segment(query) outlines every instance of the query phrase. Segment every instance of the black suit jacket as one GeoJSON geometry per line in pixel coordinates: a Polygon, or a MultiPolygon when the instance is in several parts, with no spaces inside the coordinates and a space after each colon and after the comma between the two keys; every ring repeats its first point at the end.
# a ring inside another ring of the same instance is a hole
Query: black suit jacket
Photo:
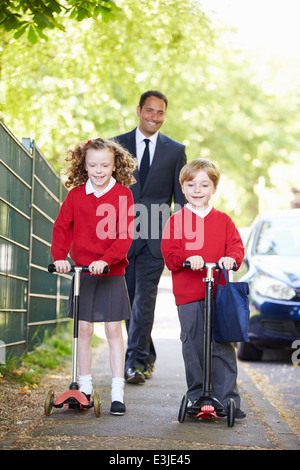
{"type": "MultiPolygon", "coordinates": [[[[162,233],[166,222],[170,216],[170,208],[173,199],[175,206],[175,210],[181,208],[185,203],[185,199],[179,181],[179,174],[181,169],[186,162],[185,147],[184,145],[175,141],[159,132],[155,152],[144,187],[141,189],[139,174],[137,169],[134,174],[136,181],[131,187],[135,204],[135,234],[134,239],[140,237],[146,239],[150,251],[154,257],[162,258],[161,249],[161,243],[162,233]]],[[[136,128],[132,131],[114,138],[116,140],[136,158],[136,138],[135,140],[136,128]]],[[[128,254],[128,258],[133,254],[135,239],[128,254]]]]}

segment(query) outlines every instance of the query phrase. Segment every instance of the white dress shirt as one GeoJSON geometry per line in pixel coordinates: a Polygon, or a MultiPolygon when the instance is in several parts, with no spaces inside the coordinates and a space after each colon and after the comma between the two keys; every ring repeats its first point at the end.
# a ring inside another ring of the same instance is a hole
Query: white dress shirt
{"type": "Polygon", "coordinates": [[[207,215],[208,215],[211,210],[212,210],[213,207],[210,203],[207,208],[207,209],[203,211],[194,209],[188,202],[186,205],[186,207],[197,215],[203,218],[207,215]]]}
{"type": "Polygon", "coordinates": [[[139,129],[137,126],[136,131],[136,152],[138,163],[138,167],[139,169],[146,143],[145,145],[144,139],[147,138],[150,140],[149,145],[150,163],[150,167],[151,165],[153,160],[157,139],[158,135],[158,131],[150,137],[146,137],[139,129]]]}
{"type": "Polygon", "coordinates": [[[105,194],[106,193],[115,185],[116,181],[111,175],[111,177],[109,183],[104,190],[100,193],[94,189],[90,179],[86,182],[86,195],[93,194],[98,198],[105,194]]]}

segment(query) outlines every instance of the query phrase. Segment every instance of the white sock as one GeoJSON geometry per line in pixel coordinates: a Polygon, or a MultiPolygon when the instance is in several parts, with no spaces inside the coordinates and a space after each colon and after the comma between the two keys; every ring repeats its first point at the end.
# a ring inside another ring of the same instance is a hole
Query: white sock
{"type": "Polygon", "coordinates": [[[118,402],[124,403],[124,385],[125,381],[124,378],[120,377],[115,377],[117,378],[112,378],[111,393],[111,401],[120,401],[118,402]]]}
{"type": "Polygon", "coordinates": [[[82,392],[86,394],[87,395],[91,395],[92,393],[92,378],[91,374],[89,374],[87,375],[79,376],[79,382],[80,392],[82,392]]]}

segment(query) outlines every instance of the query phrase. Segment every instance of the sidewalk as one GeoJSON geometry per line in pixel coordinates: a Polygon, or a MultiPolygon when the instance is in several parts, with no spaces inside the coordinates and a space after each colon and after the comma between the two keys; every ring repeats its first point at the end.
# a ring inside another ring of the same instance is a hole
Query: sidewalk
{"type": "Polygon", "coordinates": [[[93,378],[95,387],[100,392],[102,413],[99,419],[95,417],[93,409],[83,412],[65,409],[54,409],[50,417],[42,416],[39,427],[34,430],[32,437],[36,445],[40,442],[40,448],[47,449],[47,440],[51,441],[55,440],[59,449],[121,450],[130,450],[132,454],[139,450],[152,450],[159,451],[166,450],[183,451],[206,450],[280,450],[285,449],[300,450],[300,441],[277,412],[256,387],[241,364],[239,364],[239,387],[242,399],[241,407],[248,414],[245,420],[236,420],[233,428],[229,428],[225,419],[202,421],[195,421],[187,417],[183,423],[179,423],[177,418],[181,400],[186,391],[184,370],[179,337],[179,326],[176,309],[171,289],[171,278],[163,275],[159,288],[153,336],[158,356],[155,371],[152,378],[142,385],[126,385],[125,394],[127,413],[121,417],[109,415],[111,377],[108,359],[108,346],[103,346],[94,357],[93,366],[93,378]]]}

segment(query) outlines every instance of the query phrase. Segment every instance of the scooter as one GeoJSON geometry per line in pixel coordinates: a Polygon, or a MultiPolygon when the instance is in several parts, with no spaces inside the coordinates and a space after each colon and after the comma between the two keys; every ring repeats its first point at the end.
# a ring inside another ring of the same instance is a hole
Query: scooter
{"type": "MultiPolygon", "coordinates": [[[[45,414],[47,417],[51,414],[54,408],[61,408],[67,405],[69,409],[87,409],[93,407],[96,417],[100,417],[101,413],[101,405],[98,392],[94,390],[89,400],[83,392],[79,391],[77,380],[77,367],[78,345],[79,306],[80,276],[80,272],[89,272],[88,266],[76,267],[78,266],[71,266],[71,272],[74,272],[74,291],[73,314],[73,320],[74,324],[73,329],[73,345],[72,368],[72,381],[68,390],[64,392],[55,399],[54,391],[51,388],[47,393],[44,406],[45,414]]],[[[50,264],[48,267],[48,271],[52,273],[56,272],[56,268],[54,264],[50,264]]],[[[106,274],[110,271],[107,265],[102,273],[106,274]]]]}
{"type": "MultiPolygon", "coordinates": [[[[206,283],[205,298],[204,321],[204,347],[203,370],[203,393],[191,409],[192,417],[196,419],[202,419],[219,418],[222,413],[226,409],[228,427],[233,427],[235,420],[235,402],[232,398],[228,400],[226,407],[216,398],[212,396],[211,378],[212,358],[212,325],[213,303],[213,285],[214,281],[213,274],[213,269],[220,269],[218,263],[205,263],[204,268],[207,268],[207,277],[202,280],[206,283]]],[[[178,420],[181,424],[185,418],[187,410],[188,399],[187,395],[184,395],[179,411],[178,420]]],[[[182,266],[187,269],[191,267],[189,261],[185,261],[182,266]]],[[[236,266],[234,266],[233,270],[236,270],[236,266]]]]}

